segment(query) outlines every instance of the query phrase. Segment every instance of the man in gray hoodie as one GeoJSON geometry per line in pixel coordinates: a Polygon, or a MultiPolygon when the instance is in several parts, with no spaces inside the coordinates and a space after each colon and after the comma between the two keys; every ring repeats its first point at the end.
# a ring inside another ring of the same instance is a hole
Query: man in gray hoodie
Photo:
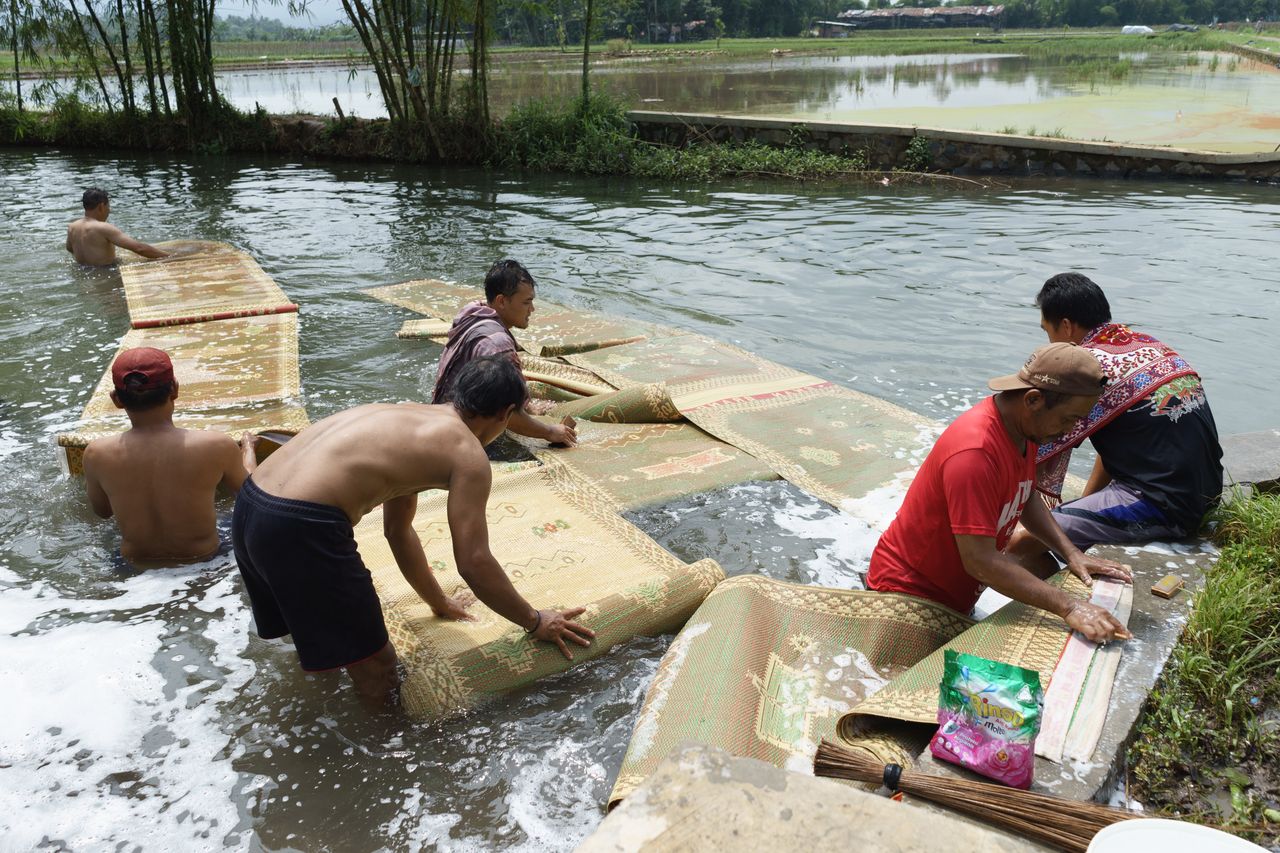
{"type": "MultiPolygon", "coordinates": [[[[451,387],[462,367],[476,358],[495,355],[506,355],[519,367],[518,345],[509,329],[527,329],[533,312],[536,284],[527,269],[516,260],[507,259],[496,262],[490,269],[485,280],[486,303],[474,302],[466,305],[454,320],[444,351],[441,355],[432,402],[437,404],[448,401],[451,387]]],[[[544,439],[551,443],[573,446],[577,443],[576,431],[566,424],[547,424],[532,417],[527,411],[520,409],[513,414],[508,423],[509,429],[523,436],[544,439]]]]}

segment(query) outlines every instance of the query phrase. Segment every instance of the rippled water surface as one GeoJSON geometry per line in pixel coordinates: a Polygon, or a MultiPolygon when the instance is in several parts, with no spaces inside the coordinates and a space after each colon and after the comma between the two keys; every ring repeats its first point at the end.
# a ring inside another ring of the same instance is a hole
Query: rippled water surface
{"type": "MultiPolygon", "coordinates": [[[[1117,317],[1150,329],[1177,346],[1203,374],[1223,433],[1280,426],[1271,354],[1280,301],[1275,249],[1280,210],[1275,189],[1231,184],[1045,183],[999,189],[825,188],[760,183],[691,187],[358,165],[303,165],[282,160],[106,158],[0,150],[0,257],[0,673],[7,688],[0,742],[0,834],[17,850],[60,841],[75,849],[408,849],[416,846],[566,848],[595,827],[650,676],[669,638],[637,639],[601,659],[443,724],[366,719],[354,706],[340,676],[301,674],[290,646],[253,637],[237,574],[229,561],[125,577],[111,568],[115,529],[91,515],[78,483],[59,473],[52,437],[73,423],[128,324],[118,278],[77,270],[61,247],[83,187],[100,183],[113,193],[113,219],[140,239],[197,238],[229,241],[249,251],[302,308],[301,356],[306,406],[314,419],[359,402],[422,398],[422,378],[437,348],[392,337],[406,314],[358,294],[361,288],[428,275],[477,282],[492,259],[511,254],[529,265],[549,300],[690,328],[944,420],[978,397],[986,377],[1011,371],[1043,339],[1030,301],[1044,277],[1065,269],[1085,269],[1107,289],[1117,317]]],[[[875,535],[782,483],[744,485],[631,516],[686,560],[712,555],[732,573],[755,571],[806,583],[855,585],[875,535]]]]}

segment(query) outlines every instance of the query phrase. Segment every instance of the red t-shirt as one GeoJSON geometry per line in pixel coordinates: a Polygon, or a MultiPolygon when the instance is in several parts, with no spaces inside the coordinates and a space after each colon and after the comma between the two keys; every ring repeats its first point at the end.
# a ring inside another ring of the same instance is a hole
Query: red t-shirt
{"type": "Polygon", "coordinates": [[[1005,549],[1033,489],[1036,445],[1027,441],[1025,453],[1020,456],[1001,420],[993,397],[988,398],[957,418],[942,434],[913,480],[897,516],[880,539],[869,563],[868,586],[875,590],[905,593],[936,601],[964,614],[972,609],[982,590],[980,583],[965,571],[954,535],[975,535],[995,538],[997,549],[1005,549]]]}

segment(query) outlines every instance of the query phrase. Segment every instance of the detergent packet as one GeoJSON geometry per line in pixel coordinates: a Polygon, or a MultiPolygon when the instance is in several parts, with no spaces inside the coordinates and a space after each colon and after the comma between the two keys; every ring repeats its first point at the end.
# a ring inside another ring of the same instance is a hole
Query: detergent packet
{"type": "Polygon", "coordinates": [[[944,667],[938,714],[939,729],[929,744],[932,755],[939,759],[958,764],[1006,785],[1025,789],[1030,787],[1034,773],[1035,740],[1040,728],[1043,696],[1039,672],[947,649],[944,653],[944,667]]]}

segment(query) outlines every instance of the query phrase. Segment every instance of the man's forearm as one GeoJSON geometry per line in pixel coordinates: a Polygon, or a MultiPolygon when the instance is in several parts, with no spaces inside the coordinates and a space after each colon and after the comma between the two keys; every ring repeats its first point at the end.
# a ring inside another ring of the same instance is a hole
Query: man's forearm
{"type": "Polygon", "coordinates": [[[1039,494],[1033,493],[1028,500],[1021,519],[1023,526],[1042,543],[1064,559],[1068,559],[1079,550],[1069,539],[1054,519],[1050,511],[1039,494]]]}
{"type": "Polygon", "coordinates": [[[537,611],[517,591],[496,559],[490,555],[486,558],[477,558],[477,565],[464,567],[460,565],[460,571],[463,578],[479,600],[497,614],[527,630],[534,624],[537,611]]]}
{"type": "Polygon", "coordinates": [[[1095,464],[1084,489],[1083,496],[1089,496],[1101,490],[1111,483],[1113,478],[1106,469],[1099,455],[1095,460],[1095,464]]]}
{"type": "Polygon", "coordinates": [[[522,436],[547,440],[551,439],[551,429],[545,424],[537,420],[521,409],[514,412],[508,422],[508,429],[522,436]]]}
{"type": "Polygon", "coordinates": [[[1014,600],[1036,607],[1064,618],[1075,600],[1070,595],[1042,580],[1026,570],[1019,562],[997,551],[984,565],[975,568],[965,565],[966,570],[981,583],[1014,600]]]}
{"type": "Polygon", "coordinates": [[[446,597],[438,581],[431,570],[420,540],[415,531],[410,531],[386,538],[395,560],[404,577],[422,600],[434,609],[441,608],[446,597]]]}

